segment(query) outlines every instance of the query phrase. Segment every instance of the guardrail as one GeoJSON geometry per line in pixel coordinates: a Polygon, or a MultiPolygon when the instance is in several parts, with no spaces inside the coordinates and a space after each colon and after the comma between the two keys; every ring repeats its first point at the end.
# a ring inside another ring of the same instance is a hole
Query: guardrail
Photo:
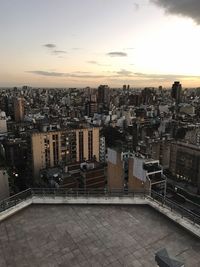
{"type": "Polygon", "coordinates": [[[200,216],[178,204],[172,201],[168,198],[154,191],[151,191],[151,195],[149,195],[149,191],[127,191],[119,189],[115,189],[111,191],[106,190],[102,189],[63,189],[57,188],[59,189],[49,188],[30,188],[6,199],[0,202],[0,212],[4,211],[22,202],[35,196],[42,197],[70,197],[74,198],[83,197],[136,197],[145,198],[147,197],[152,200],[157,202],[161,205],[166,207],[172,211],[176,211],[178,213],[183,217],[187,218],[195,224],[200,225],[200,216]]]}
{"type": "Polygon", "coordinates": [[[175,211],[180,214],[183,219],[184,217],[190,220],[195,224],[196,224],[200,225],[200,216],[197,214],[196,214],[190,210],[180,205],[179,204],[172,201],[168,198],[152,190],[151,192],[151,196],[150,197],[154,200],[158,201],[160,204],[161,205],[167,207],[172,211],[175,211]]]}
{"type": "Polygon", "coordinates": [[[31,189],[28,189],[12,196],[1,201],[0,202],[0,212],[4,211],[26,200],[27,199],[32,197],[32,194],[31,189]]]}
{"type": "Polygon", "coordinates": [[[131,190],[127,191],[119,189],[115,189],[111,191],[110,191],[103,189],[61,189],[37,188],[33,188],[35,189],[31,189],[32,196],[39,196],[43,197],[48,196],[54,197],[57,196],[76,197],[116,197],[114,196],[121,197],[132,197],[137,196],[144,197],[148,194],[146,193],[148,192],[131,190]]]}

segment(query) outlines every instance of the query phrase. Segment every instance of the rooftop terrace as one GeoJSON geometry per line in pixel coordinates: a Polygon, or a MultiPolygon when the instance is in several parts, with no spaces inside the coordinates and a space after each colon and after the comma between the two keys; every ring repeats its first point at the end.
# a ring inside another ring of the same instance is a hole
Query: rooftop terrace
{"type": "Polygon", "coordinates": [[[115,266],[131,266],[138,267],[143,266],[147,267],[156,266],[154,258],[157,251],[162,248],[166,248],[171,255],[184,262],[186,267],[196,267],[200,266],[200,244],[199,240],[178,226],[158,212],[147,206],[132,206],[74,205],[31,205],[6,220],[2,221],[0,227],[0,266],[78,266],[115,266]]]}
{"type": "Polygon", "coordinates": [[[165,247],[171,256],[185,263],[185,267],[200,267],[200,229],[198,217],[191,213],[168,201],[155,194],[150,195],[139,192],[121,192],[83,191],[72,191],[49,189],[29,189],[0,203],[0,266],[95,266],[131,266],[138,267],[143,266],[147,267],[156,266],[155,259],[155,253],[165,247]]]}

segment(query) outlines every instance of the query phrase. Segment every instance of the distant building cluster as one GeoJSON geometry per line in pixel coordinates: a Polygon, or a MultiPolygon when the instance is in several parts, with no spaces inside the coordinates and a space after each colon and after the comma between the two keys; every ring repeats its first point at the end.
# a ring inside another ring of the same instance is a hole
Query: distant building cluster
{"type": "Polygon", "coordinates": [[[1,170],[7,170],[6,178],[9,182],[11,193],[33,186],[71,188],[100,188],[104,190],[114,190],[118,188],[125,190],[149,190],[153,188],[157,190],[166,190],[166,178],[182,185],[186,190],[191,190],[196,194],[200,193],[200,123],[199,116],[200,88],[190,89],[184,89],[179,81],[175,81],[171,89],[147,87],[143,89],[139,88],[132,88],[128,85],[124,85],[120,88],[111,88],[107,85],[101,85],[97,88],[56,88],[52,89],[44,88],[33,88],[26,86],[19,88],[5,88],[0,90],[0,146],[1,170]]]}

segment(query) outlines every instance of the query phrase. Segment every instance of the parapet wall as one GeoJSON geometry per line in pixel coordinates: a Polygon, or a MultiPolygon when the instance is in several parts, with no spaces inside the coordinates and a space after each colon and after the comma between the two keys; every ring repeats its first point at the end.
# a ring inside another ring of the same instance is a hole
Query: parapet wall
{"type": "Polygon", "coordinates": [[[164,215],[197,237],[200,238],[200,225],[194,223],[174,210],[172,212],[168,207],[149,197],[145,196],[144,197],[140,196],[130,197],[132,196],[125,196],[121,197],[117,196],[102,196],[98,197],[92,196],[86,197],[88,196],[79,196],[75,197],[63,196],[42,196],[32,196],[28,199],[27,199],[8,209],[0,213],[0,222],[4,220],[30,205],[35,204],[41,204],[45,205],[47,204],[51,205],[53,204],[78,205],[137,205],[148,205],[164,215]]]}

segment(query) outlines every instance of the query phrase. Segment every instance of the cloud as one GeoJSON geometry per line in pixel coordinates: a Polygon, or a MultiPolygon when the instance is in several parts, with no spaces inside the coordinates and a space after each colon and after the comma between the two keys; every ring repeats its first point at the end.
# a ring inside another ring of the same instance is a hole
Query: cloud
{"type": "Polygon", "coordinates": [[[63,73],[57,72],[52,72],[44,71],[37,70],[33,71],[25,71],[28,73],[36,74],[37,75],[46,76],[59,77],[63,77],[63,73]]]}
{"type": "Polygon", "coordinates": [[[102,67],[111,66],[108,64],[102,64],[96,61],[90,60],[92,61],[87,61],[87,63],[99,66],[104,66],[102,67]]]}
{"type": "Polygon", "coordinates": [[[166,12],[170,14],[175,14],[191,18],[198,24],[200,24],[200,1],[198,0],[149,0],[153,3],[165,9],[166,12]]]}
{"type": "Polygon", "coordinates": [[[74,50],[81,50],[83,48],[77,47],[74,47],[70,49],[74,50]]]}
{"type": "Polygon", "coordinates": [[[62,54],[66,54],[67,52],[63,50],[53,50],[52,53],[56,55],[62,54]]]}
{"type": "Polygon", "coordinates": [[[124,50],[134,50],[136,48],[129,47],[128,48],[124,48],[124,50]]]}
{"type": "Polygon", "coordinates": [[[89,72],[75,71],[77,72],[68,73],[49,71],[36,70],[30,71],[26,71],[26,73],[29,73],[41,76],[53,77],[64,78],[85,79],[116,79],[120,80],[120,78],[127,79],[125,80],[131,81],[142,80],[147,81],[172,82],[176,80],[179,80],[200,79],[200,76],[189,75],[163,74],[150,74],[137,72],[133,72],[123,69],[116,72],[107,72],[107,75],[95,74],[89,72]]]}
{"type": "Polygon", "coordinates": [[[134,7],[136,11],[140,8],[138,7],[140,7],[138,3],[134,3],[134,7]]]}
{"type": "Polygon", "coordinates": [[[48,48],[52,49],[56,48],[56,45],[52,43],[49,43],[42,45],[48,48]]]}
{"type": "Polygon", "coordinates": [[[123,69],[121,70],[117,72],[116,71],[117,75],[122,76],[129,76],[133,75],[133,72],[123,69]]]}
{"type": "Polygon", "coordinates": [[[106,54],[109,56],[112,57],[127,57],[127,53],[123,52],[110,52],[106,54]]]}
{"type": "Polygon", "coordinates": [[[48,48],[48,52],[49,50],[51,54],[54,55],[60,55],[68,53],[67,52],[63,50],[57,50],[56,47],[58,47],[54,44],[52,43],[49,43],[42,45],[47,48],[48,48]]]}
{"type": "Polygon", "coordinates": [[[87,61],[87,63],[96,65],[100,64],[96,61],[87,61]]]}
{"type": "Polygon", "coordinates": [[[126,77],[133,80],[137,78],[147,80],[154,80],[171,81],[177,80],[194,79],[200,79],[200,76],[190,75],[172,74],[158,74],[152,73],[154,74],[136,72],[128,71],[130,70],[121,69],[121,70],[116,72],[115,71],[116,75],[112,75],[112,77],[126,77]]]}
{"type": "Polygon", "coordinates": [[[134,76],[140,78],[146,79],[150,79],[166,81],[182,80],[189,79],[200,79],[200,76],[190,75],[173,74],[154,74],[138,73],[134,73],[134,76]]]}
{"type": "Polygon", "coordinates": [[[32,70],[34,71],[27,71],[25,72],[29,73],[42,76],[59,77],[76,78],[93,78],[93,79],[104,78],[108,77],[109,76],[102,75],[98,75],[86,72],[79,72],[79,71],[72,73],[53,72],[37,70],[32,70]]]}

